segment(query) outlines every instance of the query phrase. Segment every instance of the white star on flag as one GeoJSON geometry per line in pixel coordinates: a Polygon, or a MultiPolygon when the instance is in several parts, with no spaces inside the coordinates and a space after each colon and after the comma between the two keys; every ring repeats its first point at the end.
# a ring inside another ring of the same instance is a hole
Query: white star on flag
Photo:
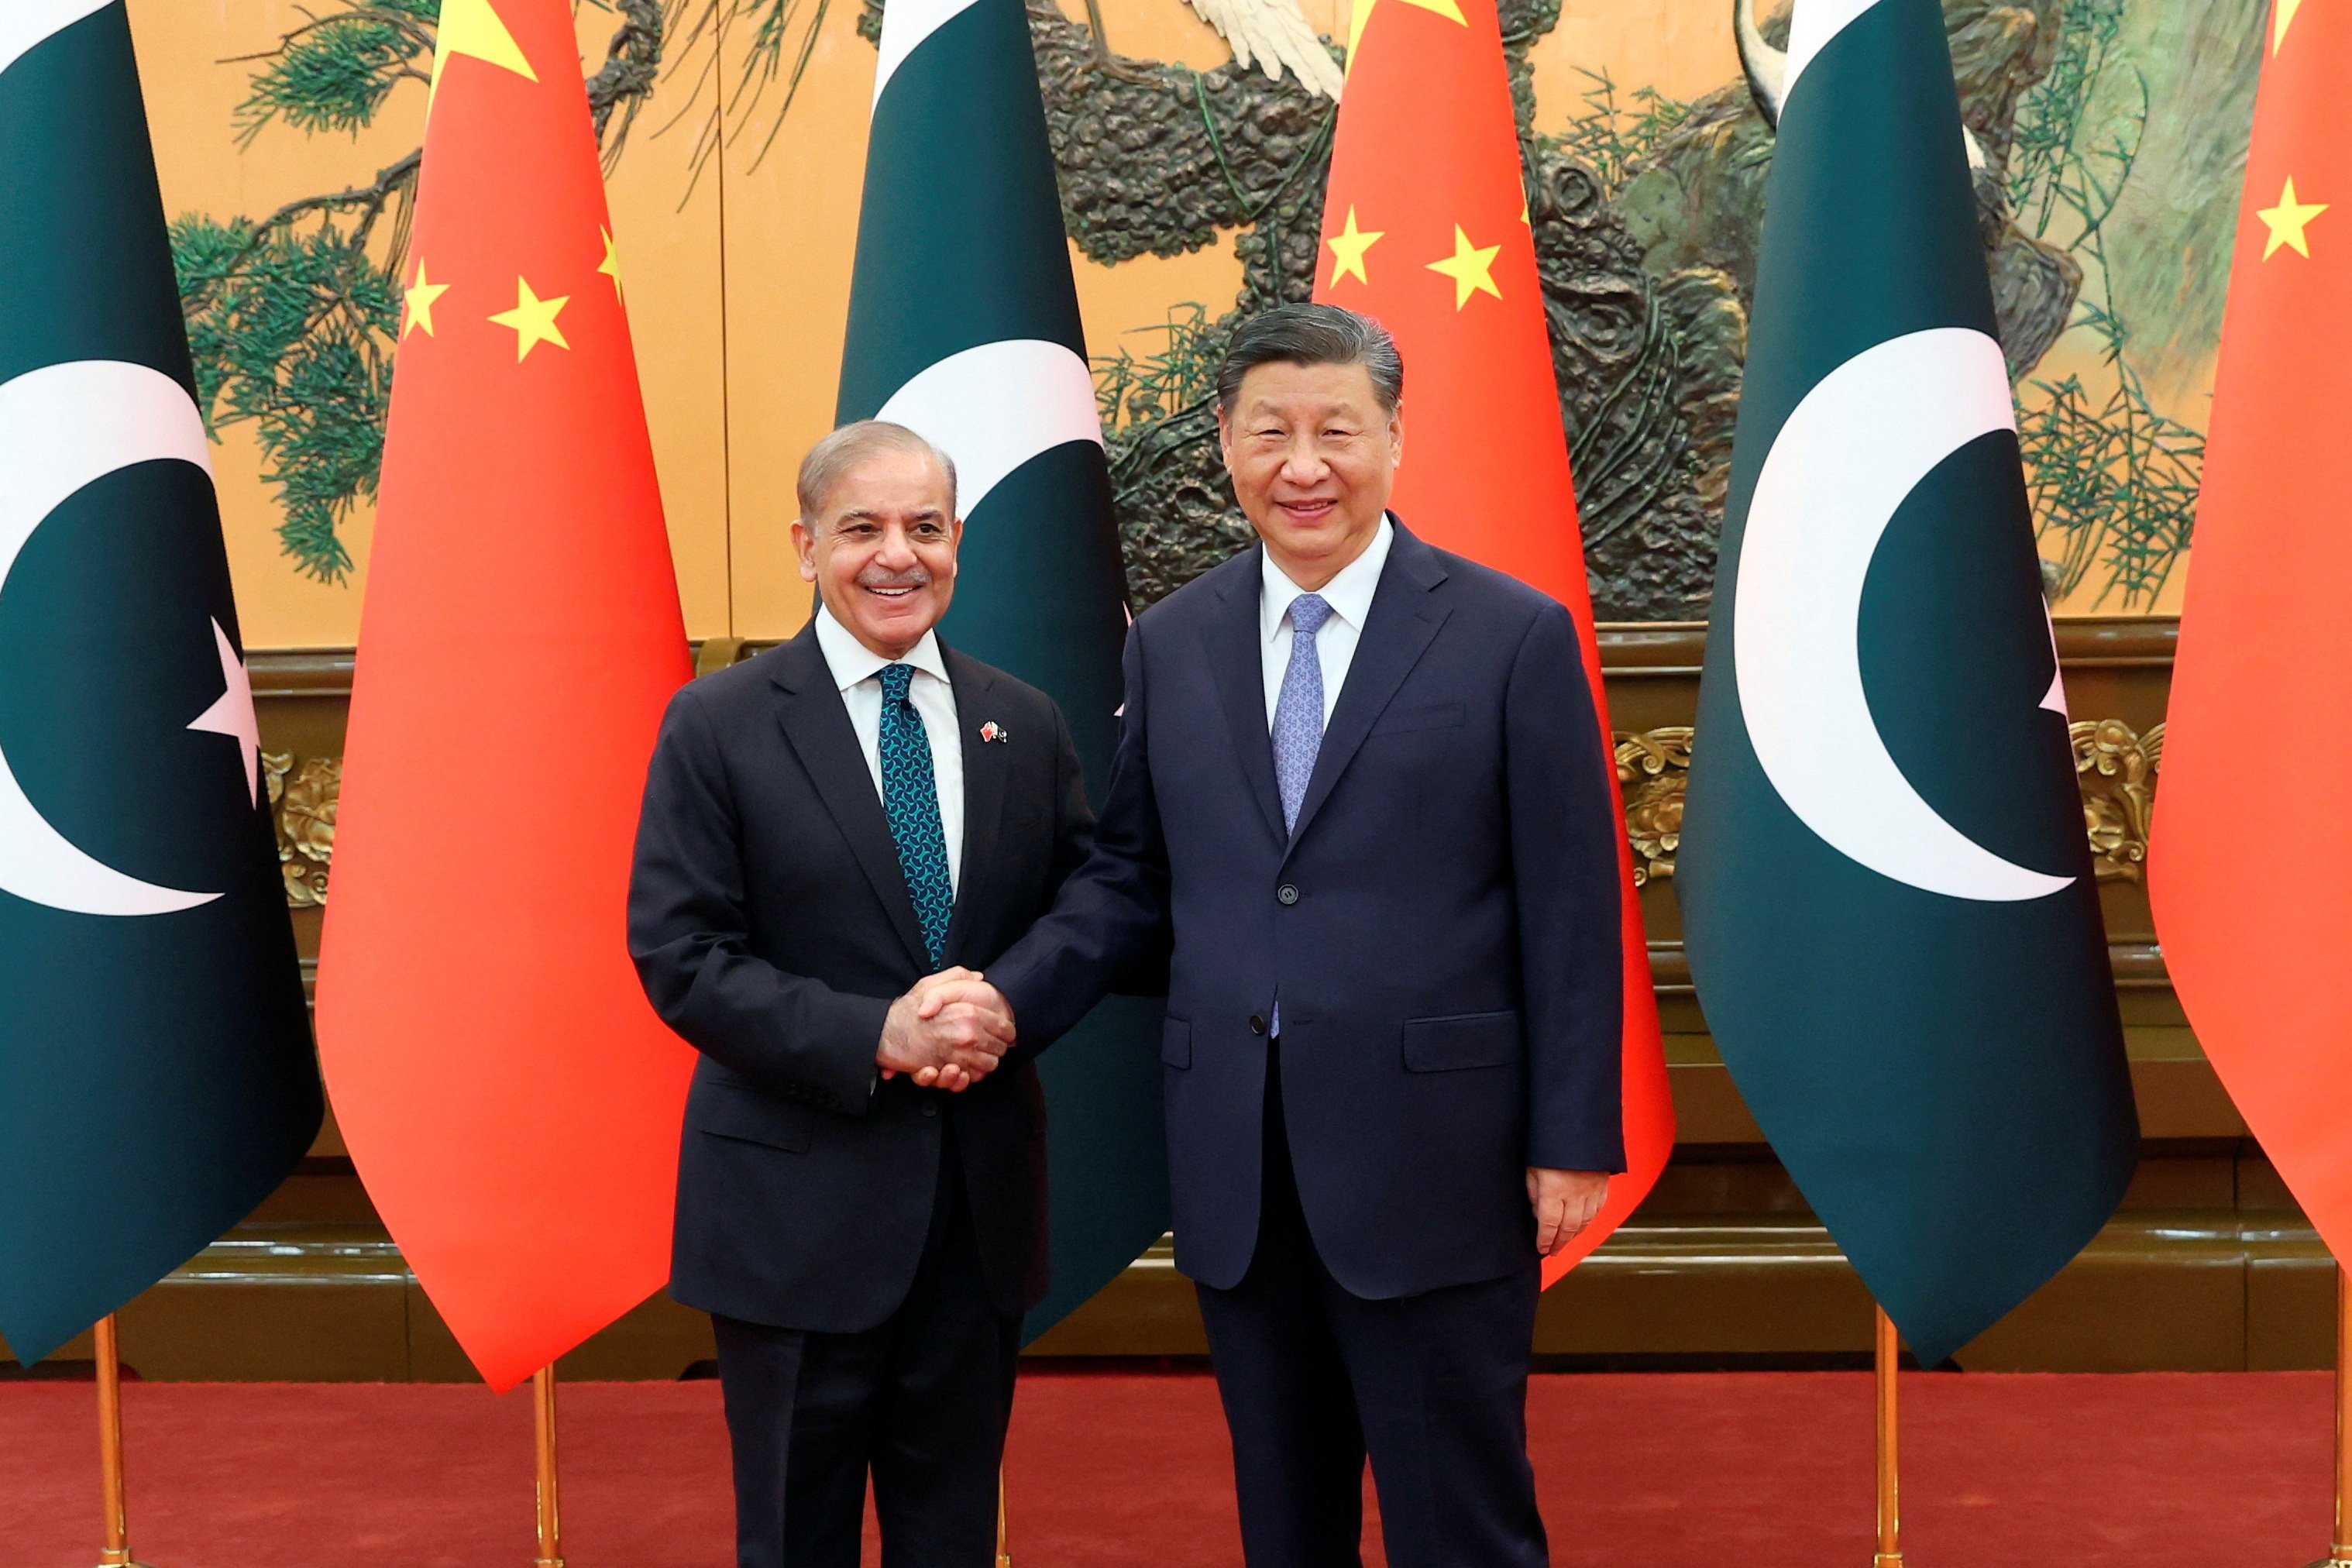
{"type": "Polygon", "coordinates": [[[253,703],[248,670],[216,618],[212,623],[220,660],[225,689],[220,698],[185,728],[189,731],[221,734],[238,740],[251,803],[258,805],[258,762],[260,744],[257,722],[253,703]]]}

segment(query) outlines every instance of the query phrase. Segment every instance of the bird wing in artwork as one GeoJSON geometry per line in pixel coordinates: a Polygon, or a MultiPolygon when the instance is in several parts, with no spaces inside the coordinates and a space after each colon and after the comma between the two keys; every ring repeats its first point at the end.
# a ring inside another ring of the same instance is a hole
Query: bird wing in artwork
{"type": "Polygon", "coordinates": [[[1298,0],[1189,0],[1193,9],[1228,42],[1238,63],[1245,68],[1253,65],[1277,80],[1286,67],[1308,91],[1337,100],[1343,84],[1340,69],[1299,8],[1298,0]]]}

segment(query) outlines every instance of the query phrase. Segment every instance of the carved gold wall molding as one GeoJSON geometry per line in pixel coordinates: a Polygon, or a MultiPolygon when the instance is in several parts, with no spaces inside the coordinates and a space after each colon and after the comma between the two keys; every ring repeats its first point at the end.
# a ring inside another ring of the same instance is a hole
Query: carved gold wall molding
{"type": "MultiPolygon", "coordinates": [[[[2143,879],[2153,797],[2161,761],[2164,724],[2159,722],[2142,734],[2123,721],[2109,719],[2073,722],[2070,731],[2083,800],[2086,833],[2098,879],[2139,881],[2143,879]]],[[[1614,751],[1617,774],[1623,795],[1636,886],[1674,876],[1694,733],[1689,726],[1670,726],[1636,733],[1618,732],[1614,751]]]]}
{"type": "Polygon", "coordinates": [[[2082,792],[2086,829],[2097,879],[2139,882],[2144,879],[2154,792],[2162,755],[2165,724],[2159,721],[2142,735],[2119,719],[2077,721],[2069,726],[2082,792]]]}
{"type": "Polygon", "coordinates": [[[313,757],[298,761],[292,753],[264,752],[263,759],[289,907],[306,908],[324,905],[333,848],[341,767],[341,758],[313,757]]]}
{"type": "Polygon", "coordinates": [[[1693,731],[1689,726],[1672,726],[1633,734],[1616,735],[1615,762],[1633,855],[1635,886],[1643,886],[1654,878],[1672,878],[1679,842],[1693,731]]]}

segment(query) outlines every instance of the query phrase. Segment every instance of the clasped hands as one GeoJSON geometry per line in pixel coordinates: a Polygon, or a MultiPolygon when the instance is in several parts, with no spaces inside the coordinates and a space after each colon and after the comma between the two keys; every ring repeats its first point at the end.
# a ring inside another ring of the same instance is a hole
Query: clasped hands
{"type": "Polygon", "coordinates": [[[1014,1021],[1010,1003],[978,973],[956,966],[929,975],[890,1005],[876,1057],[883,1079],[907,1073],[919,1085],[961,1092],[987,1075],[1016,1040],[1014,1021]]]}

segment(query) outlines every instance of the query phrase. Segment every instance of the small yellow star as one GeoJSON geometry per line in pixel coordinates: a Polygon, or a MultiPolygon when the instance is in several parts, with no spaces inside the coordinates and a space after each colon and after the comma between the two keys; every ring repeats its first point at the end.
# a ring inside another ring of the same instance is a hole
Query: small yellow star
{"type": "Polygon", "coordinates": [[[597,269],[601,273],[610,276],[616,292],[616,298],[625,301],[621,270],[613,237],[609,230],[599,225],[604,248],[604,259],[597,269]]]}
{"type": "Polygon", "coordinates": [[[2283,45],[2284,38],[2302,4],[2302,0],[2275,0],[2272,34],[2272,51],[2274,56],[2283,45]]]}
{"type": "Polygon", "coordinates": [[[1531,228],[1531,203],[1529,198],[1523,194],[1522,210],[1520,216],[1522,224],[1531,228]]]}
{"type": "Polygon", "coordinates": [[[542,300],[536,296],[528,282],[518,276],[518,304],[512,310],[489,316],[490,321],[511,328],[519,332],[517,358],[519,363],[538,342],[546,342],[568,350],[569,345],[556,323],[557,315],[568,301],[570,296],[559,296],[542,300]]]}
{"type": "Polygon", "coordinates": [[[1455,226],[1455,251],[1450,258],[1426,264],[1428,268],[1448,276],[1454,281],[1457,310],[1462,309],[1474,292],[1484,292],[1500,300],[1502,294],[1490,274],[1493,262],[1502,247],[1474,247],[1464,230],[1455,226]]]}
{"type": "Polygon", "coordinates": [[[1326,242],[1334,254],[1335,261],[1330,281],[1334,287],[1343,278],[1352,275],[1359,280],[1369,284],[1364,258],[1371,246],[1384,237],[1385,231],[1363,231],[1359,228],[1356,211],[1352,204],[1349,209],[1343,231],[1326,242]]]}
{"type": "Polygon", "coordinates": [[[404,338],[419,326],[429,335],[434,335],[432,310],[435,301],[451,286],[445,284],[434,284],[428,279],[424,261],[420,255],[414,283],[404,289],[403,296],[406,320],[400,334],[404,338]]]}
{"type": "Polygon", "coordinates": [[[2285,180],[2279,204],[2272,208],[2258,210],[2257,215],[2270,229],[2263,255],[2264,261],[2283,247],[2289,247],[2306,258],[2310,257],[2305,229],[2315,216],[2326,211],[2330,204],[2307,204],[2298,202],[2292,176],[2285,180]]]}

